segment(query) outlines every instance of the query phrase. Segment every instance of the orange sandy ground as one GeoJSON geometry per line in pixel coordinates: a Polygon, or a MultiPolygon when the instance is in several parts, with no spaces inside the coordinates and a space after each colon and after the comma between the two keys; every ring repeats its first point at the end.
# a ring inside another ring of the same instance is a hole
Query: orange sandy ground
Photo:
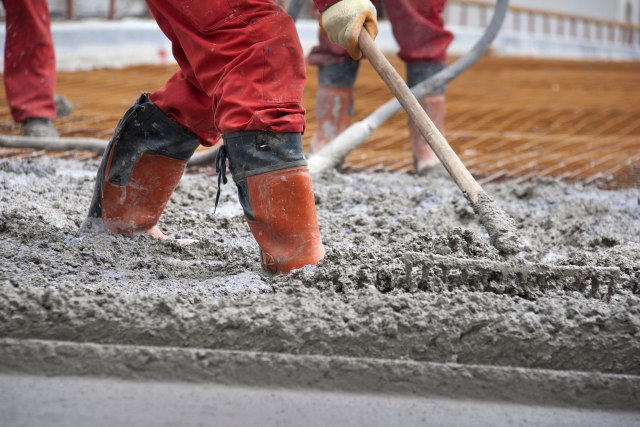
{"type": "MultiPolygon", "coordinates": [[[[640,63],[604,63],[518,59],[486,57],[448,87],[446,136],[467,167],[483,182],[512,177],[527,179],[538,176],[553,176],[596,183],[604,187],[640,187],[640,63]]],[[[136,67],[118,70],[102,70],[58,74],[58,93],[66,96],[76,106],[72,116],[56,122],[63,136],[88,136],[108,139],[117,121],[141,91],[151,91],[160,86],[175,70],[175,65],[136,67]]],[[[373,134],[371,139],[347,158],[346,170],[412,171],[412,161],[405,114],[400,113],[373,134]]],[[[360,120],[392,96],[366,60],[362,65],[356,88],[355,117],[360,120]]],[[[304,99],[308,121],[304,142],[308,143],[315,130],[314,96],[316,88],[316,68],[308,67],[308,83],[304,99]]],[[[0,134],[19,134],[19,129],[12,122],[4,95],[0,88],[0,134]]],[[[88,157],[89,153],[48,153],[0,148],[0,156],[34,156],[45,155],[88,157]]],[[[404,65],[396,58],[391,58],[394,65],[403,73],[404,65]]]]}

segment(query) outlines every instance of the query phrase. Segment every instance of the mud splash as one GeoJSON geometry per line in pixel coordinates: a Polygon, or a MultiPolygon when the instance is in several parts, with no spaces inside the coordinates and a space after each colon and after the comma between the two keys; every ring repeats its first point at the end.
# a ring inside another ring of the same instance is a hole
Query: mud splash
{"type": "Polygon", "coordinates": [[[307,267],[281,279],[262,274],[256,249],[231,186],[224,189],[217,214],[213,215],[214,178],[190,174],[183,179],[160,222],[166,232],[174,237],[198,239],[200,243],[187,247],[142,237],[126,237],[78,232],[88,208],[97,164],[46,159],[29,162],[0,160],[0,336],[121,344],[161,345],[333,355],[398,358],[431,361],[587,370],[640,374],[640,190],[604,191],[546,180],[520,185],[506,183],[487,186],[486,190],[512,218],[529,251],[519,255],[519,261],[620,268],[610,300],[568,288],[551,286],[526,295],[496,291],[500,286],[472,289],[467,286],[406,287],[405,253],[415,252],[491,262],[503,260],[462,195],[442,170],[426,177],[386,174],[326,174],[314,180],[318,211],[327,257],[317,268],[307,267]]]}

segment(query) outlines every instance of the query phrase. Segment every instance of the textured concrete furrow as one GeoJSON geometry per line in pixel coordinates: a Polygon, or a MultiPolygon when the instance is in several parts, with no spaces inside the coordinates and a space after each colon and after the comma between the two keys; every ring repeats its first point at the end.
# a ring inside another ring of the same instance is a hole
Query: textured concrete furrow
{"type": "Polygon", "coordinates": [[[612,307],[603,301],[569,298],[543,298],[534,303],[486,293],[451,292],[386,295],[382,297],[376,289],[368,289],[348,295],[336,295],[307,292],[238,295],[224,298],[206,298],[196,303],[170,295],[142,295],[115,293],[97,296],[67,287],[55,289],[22,289],[8,285],[0,287],[0,336],[124,344],[164,345],[366,357],[403,358],[426,361],[472,363],[563,369],[586,370],[640,374],[640,343],[636,339],[640,330],[640,309],[629,302],[619,301],[612,307]]]}
{"type": "Polygon", "coordinates": [[[636,376],[568,371],[558,371],[471,365],[427,363],[403,360],[313,356],[256,352],[222,351],[194,348],[108,345],[51,341],[0,339],[0,372],[55,375],[75,375],[109,377],[132,380],[181,381],[230,385],[278,387],[369,393],[395,394],[489,401],[602,409],[637,410],[640,403],[640,377],[636,376]]]}

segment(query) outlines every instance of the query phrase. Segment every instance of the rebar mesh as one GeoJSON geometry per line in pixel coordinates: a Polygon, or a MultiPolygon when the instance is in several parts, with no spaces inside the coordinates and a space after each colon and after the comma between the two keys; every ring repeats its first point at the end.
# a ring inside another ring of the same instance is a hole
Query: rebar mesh
{"type": "MultiPolygon", "coordinates": [[[[640,90],[640,63],[617,63],[513,59],[487,57],[447,88],[447,138],[464,163],[482,183],[509,178],[523,181],[545,176],[589,183],[608,188],[640,187],[640,97],[635,96],[640,90]]],[[[75,110],[71,117],[56,121],[62,136],[108,138],[120,117],[140,91],[151,91],[162,85],[175,70],[175,66],[146,66],[117,70],[99,70],[88,72],[58,73],[58,92],[74,102],[75,110]]],[[[378,171],[411,172],[413,164],[405,115],[399,114],[372,134],[372,138],[347,157],[345,171],[378,171]]],[[[364,62],[356,86],[355,118],[360,120],[392,95],[370,66],[364,62]]],[[[304,99],[308,122],[304,141],[308,143],[315,130],[315,114],[316,68],[308,67],[308,83],[304,99]]],[[[0,148],[0,156],[31,157],[45,155],[86,158],[95,155],[91,153],[60,153],[0,148]]],[[[19,134],[19,129],[12,122],[4,95],[0,88],[0,134],[19,134]]],[[[391,61],[400,71],[405,67],[396,57],[391,61]]]]}

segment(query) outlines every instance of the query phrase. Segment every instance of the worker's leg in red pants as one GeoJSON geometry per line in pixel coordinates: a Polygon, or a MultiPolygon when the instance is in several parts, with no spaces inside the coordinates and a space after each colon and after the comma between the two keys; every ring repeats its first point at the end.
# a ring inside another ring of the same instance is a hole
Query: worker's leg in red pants
{"type": "MultiPolygon", "coordinates": [[[[304,128],[304,110],[300,104],[306,76],[301,48],[293,23],[284,10],[270,0],[193,0],[148,0],[149,7],[162,30],[172,42],[174,55],[181,69],[163,87],[150,95],[141,97],[121,121],[105,154],[98,176],[88,223],[97,220],[111,232],[124,233],[144,231],[162,238],[156,223],[183,172],[186,162],[200,142],[210,146],[222,135],[224,142],[221,161],[227,156],[248,224],[261,249],[263,263],[270,271],[284,273],[307,264],[316,264],[325,254],[320,240],[310,176],[302,152],[300,135],[304,128]]],[[[220,172],[223,176],[227,165],[220,164],[220,172]]]]}
{"type": "MultiPolygon", "coordinates": [[[[452,33],[444,29],[444,22],[442,16],[447,0],[431,0],[419,2],[412,0],[385,0],[385,10],[390,21],[394,35],[400,47],[399,57],[406,63],[407,73],[407,83],[411,87],[425,80],[443,69],[446,65],[447,49],[453,39],[452,33]]],[[[415,170],[419,174],[425,174],[439,161],[427,143],[419,133],[414,125],[410,123],[409,127],[414,159],[415,170]]],[[[444,92],[445,88],[441,87],[437,92],[419,99],[420,103],[439,130],[444,133],[444,124],[446,108],[444,92]]]]}
{"type": "Polygon", "coordinates": [[[351,59],[346,50],[338,45],[331,42],[323,35],[319,35],[319,45],[313,48],[307,59],[310,64],[318,67],[318,86],[316,94],[316,131],[311,141],[310,152],[315,153],[329,143],[351,124],[354,106],[354,86],[360,62],[351,59]]]}
{"type": "MultiPolygon", "coordinates": [[[[427,0],[418,2],[414,0],[384,0],[385,11],[391,23],[395,38],[400,46],[399,56],[406,62],[408,85],[413,86],[441,70],[445,65],[447,49],[453,37],[449,31],[445,30],[442,15],[446,0],[427,0]]],[[[317,97],[317,131],[312,143],[312,151],[316,151],[334,138],[350,124],[353,105],[353,84],[357,67],[344,49],[332,43],[324,37],[320,37],[320,44],[313,48],[308,59],[309,63],[318,66],[319,83],[317,97]]],[[[437,159],[426,143],[411,124],[410,132],[417,172],[423,172],[436,163],[437,159]]],[[[439,128],[443,131],[445,106],[444,101],[444,88],[440,88],[440,93],[422,98],[420,102],[439,128]]]]}
{"type": "Polygon", "coordinates": [[[54,95],[55,91],[55,64],[54,49],[50,29],[50,17],[46,0],[2,0],[6,10],[6,35],[4,61],[4,79],[6,94],[14,121],[18,123],[23,123],[25,134],[35,136],[57,136],[51,120],[55,119],[54,95]]]}

